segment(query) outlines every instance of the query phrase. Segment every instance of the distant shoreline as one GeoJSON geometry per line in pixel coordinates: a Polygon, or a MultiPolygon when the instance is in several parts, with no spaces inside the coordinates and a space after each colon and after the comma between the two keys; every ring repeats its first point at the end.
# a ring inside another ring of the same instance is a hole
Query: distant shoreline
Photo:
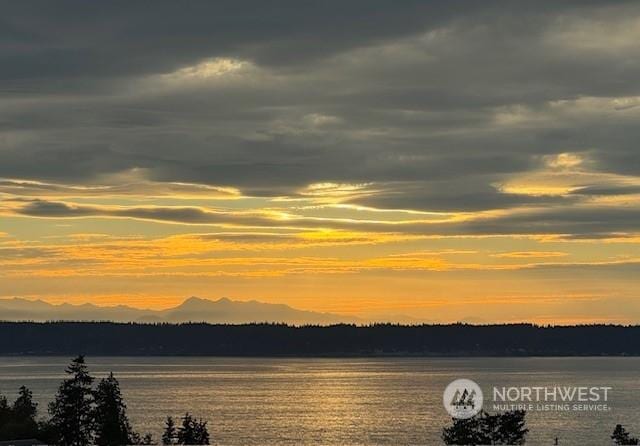
{"type": "Polygon", "coordinates": [[[220,325],[200,323],[164,324],[114,323],[110,322],[0,322],[0,356],[62,356],[80,353],[95,356],[194,356],[217,357],[317,357],[321,358],[429,357],[461,358],[474,357],[617,357],[640,356],[640,326],[600,325],[559,326],[555,327],[528,324],[486,325],[453,324],[449,325],[403,325],[381,324],[365,326],[347,325],[315,326],[292,326],[281,324],[258,324],[220,325]]]}
{"type": "MultiPolygon", "coordinates": [[[[421,354],[411,355],[399,354],[395,355],[391,354],[373,355],[364,354],[342,355],[322,355],[318,354],[310,355],[287,354],[275,355],[205,355],[182,354],[152,355],[141,354],[137,355],[127,354],[91,354],[90,357],[121,358],[219,358],[239,359],[242,358],[249,359],[253,358],[258,359],[368,359],[483,359],[494,359],[498,358],[513,359],[556,359],[571,358],[575,359],[582,358],[586,359],[607,358],[640,358],[640,354],[626,355],[619,354],[593,355],[483,355],[468,354],[437,355],[421,354]]],[[[71,353],[43,354],[34,353],[14,354],[6,354],[2,353],[0,358],[68,358],[71,353]]]]}

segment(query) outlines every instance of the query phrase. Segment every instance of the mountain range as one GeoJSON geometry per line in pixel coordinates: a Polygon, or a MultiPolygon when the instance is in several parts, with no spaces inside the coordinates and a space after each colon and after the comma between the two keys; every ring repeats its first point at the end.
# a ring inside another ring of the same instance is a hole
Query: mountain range
{"type": "Polygon", "coordinates": [[[256,301],[236,301],[225,298],[211,300],[192,296],[178,306],[163,310],[140,309],[123,305],[113,306],[100,306],[89,304],[74,305],[67,303],[55,305],[39,300],[17,298],[0,299],[0,320],[5,321],[103,321],[157,323],[164,322],[172,323],[189,322],[199,322],[237,324],[255,322],[281,322],[296,325],[312,324],[325,325],[340,323],[364,323],[360,318],[335,314],[300,310],[283,304],[273,304],[256,301]]]}

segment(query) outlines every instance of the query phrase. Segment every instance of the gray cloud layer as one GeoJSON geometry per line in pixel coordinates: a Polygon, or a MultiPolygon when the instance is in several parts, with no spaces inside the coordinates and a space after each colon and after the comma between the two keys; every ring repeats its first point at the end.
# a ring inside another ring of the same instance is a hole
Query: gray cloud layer
{"type": "MultiPolygon", "coordinates": [[[[0,177],[96,185],[113,175],[139,168],[149,180],[232,186],[254,195],[289,195],[314,182],[374,183],[383,185],[381,194],[354,200],[363,205],[430,210],[481,210],[533,205],[572,205],[587,196],[638,193],[636,185],[614,189],[591,183],[567,197],[538,197],[500,192],[494,185],[519,174],[543,168],[545,156],[568,152],[582,153],[594,172],[640,176],[640,108],[635,96],[640,96],[640,4],[622,1],[558,2],[443,2],[251,2],[153,2],[155,3],[16,2],[5,5],[0,24],[0,177]],[[237,64],[229,68],[217,67],[221,57],[237,64]]],[[[615,228],[637,229],[635,210],[615,215],[615,228]]],[[[39,202],[37,212],[49,214],[75,212],[39,202]]],[[[599,231],[606,230],[607,210],[596,210],[599,231]]],[[[568,225],[581,225],[568,209],[554,207],[552,212],[566,212],[568,225]]]]}
{"type": "Polygon", "coordinates": [[[419,221],[411,221],[400,224],[392,224],[380,222],[294,217],[285,220],[275,219],[270,216],[258,213],[239,213],[194,207],[143,207],[139,206],[125,207],[102,207],[36,200],[28,203],[15,210],[16,214],[47,218],[117,217],[183,224],[208,225],[232,225],[262,227],[301,228],[327,228],[426,235],[439,235],[443,236],[461,234],[482,235],[521,234],[568,234],[575,238],[590,236],[595,238],[608,233],[610,238],[619,233],[631,232],[637,229],[637,222],[640,218],[640,209],[625,207],[611,207],[602,209],[593,207],[536,209],[503,216],[491,216],[469,221],[438,223],[419,221]]]}

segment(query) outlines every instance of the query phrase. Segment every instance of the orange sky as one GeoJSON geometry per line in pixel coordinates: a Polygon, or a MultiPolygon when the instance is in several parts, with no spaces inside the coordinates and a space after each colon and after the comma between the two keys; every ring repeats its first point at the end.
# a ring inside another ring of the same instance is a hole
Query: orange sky
{"type": "MultiPolygon", "coordinates": [[[[560,234],[449,234],[465,223],[490,220],[499,222],[511,214],[536,211],[519,209],[494,212],[461,212],[429,213],[413,210],[384,210],[344,204],[352,194],[372,193],[369,186],[325,186],[315,188],[316,194],[293,199],[248,197],[237,194],[227,197],[153,195],[153,188],[161,186],[145,183],[139,195],[133,185],[126,196],[67,191],[46,196],[49,202],[63,204],[71,209],[89,208],[97,215],[55,217],[22,215],[20,197],[29,196],[28,186],[6,199],[1,224],[0,249],[2,253],[0,280],[4,297],[42,298],[50,302],[93,303],[101,305],[123,304],[140,307],[167,308],[192,295],[215,299],[224,296],[236,299],[283,303],[303,309],[356,315],[373,319],[441,321],[535,321],[545,323],[604,321],[632,322],[640,310],[635,302],[639,282],[625,270],[638,262],[636,236],[580,240],[560,234]],[[126,212],[132,209],[163,212],[174,209],[192,209],[221,216],[230,223],[164,221],[152,215],[110,215],[111,211],[126,212]]],[[[548,167],[569,188],[574,169],[548,167]]],[[[536,189],[535,177],[549,174],[543,171],[528,178],[528,187],[536,189]]]]}
{"type": "Polygon", "coordinates": [[[640,2],[550,2],[536,9],[489,1],[462,9],[455,2],[253,3],[251,7],[218,2],[164,3],[155,8],[105,1],[100,8],[72,8],[52,3],[33,8],[16,1],[5,7],[0,50],[0,278],[0,298],[21,297],[61,302],[165,308],[192,296],[284,303],[302,309],[350,314],[371,320],[434,321],[640,322],[640,124],[639,54],[640,2]]]}

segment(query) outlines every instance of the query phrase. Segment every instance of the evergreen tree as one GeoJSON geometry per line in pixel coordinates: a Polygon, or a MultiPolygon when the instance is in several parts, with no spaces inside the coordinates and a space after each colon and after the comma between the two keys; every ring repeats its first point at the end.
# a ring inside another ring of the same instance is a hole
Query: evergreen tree
{"type": "Polygon", "coordinates": [[[442,435],[443,440],[446,445],[468,445],[491,444],[486,441],[486,428],[483,428],[483,423],[481,423],[482,411],[479,415],[468,419],[453,419],[453,425],[450,427],[444,427],[442,435]]]}
{"type": "Polygon", "coordinates": [[[95,444],[102,446],[132,444],[141,442],[138,435],[133,432],[126,414],[126,405],[123,400],[120,389],[119,383],[111,372],[108,377],[100,381],[94,394],[95,408],[94,414],[95,432],[95,444]]]}
{"type": "Polygon", "coordinates": [[[59,387],[55,400],[50,403],[49,410],[51,417],[51,426],[57,438],[55,442],[61,446],[86,446],[93,443],[93,398],[91,385],[93,381],[85,365],[84,356],[81,355],[74,359],[66,370],[69,377],[63,381],[59,387]]]}
{"type": "Polygon", "coordinates": [[[37,410],[37,403],[34,402],[32,398],[32,392],[23,385],[19,389],[19,395],[12,407],[13,429],[13,433],[12,435],[14,439],[36,437],[39,431],[38,424],[36,420],[37,410]]]}
{"type": "Polygon", "coordinates": [[[35,420],[37,412],[37,403],[33,402],[32,396],[32,392],[27,388],[24,385],[19,388],[19,394],[16,400],[13,405],[13,411],[15,416],[25,419],[35,420]]]}
{"type": "Polygon", "coordinates": [[[182,424],[178,431],[178,444],[187,445],[195,444],[195,424],[196,422],[191,415],[187,412],[182,419],[182,424]]]}
{"type": "Polygon", "coordinates": [[[10,408],[6,397],[2,395],[0,395],[0,426],[7,422],[11,413],[11,408],[10,408]]]}
{"type": "Polygon", "coordinates": [[[162,445],[172,445],[176,443],[177,439],[177,431],[176,427],[175,422],[171,416],[168,416],[165,422],[165,429],[162,436],[162,445]]]}
{"type": "Polygon", "coordinates": [[[517,445],[524,444],[528,430],[525,426],[525,411],[508,411],[501,414],[491,415],[485,414],[484,422],[486,427],[485,431],[494,444],[517,445]]]}
{"type": "Polygon", "coordinates": [[[210,440],[209,434],[206,426],[206,422],[201,420],[197,420],[188,413],[186,413],[182,420],[182,425],[178,430],[177,439],[177,443],[183,445],[208,445],[210,440]]]}
{"type": "Polygon", "coordinates": [[[4,395],[0,395],[0,440],[9,439],[11,434],[10,432],[12,428],[13,416],[12,410],[8,403],[7,399],[4,395]]]}
{"type": "Polygon", "coordinates": [[[35,419],[37,412],[37,405],[32,401],[32,392],[23,385],[19,390],[19,395],[13,405],[9,406],[7,400],[4,396],[0,396],[0,440],[13,440],[29,438],[34,438],[39,436],[39,426],[35,419]]]}
{"type": "Polygon", "coordinates": [[[210,437],[206,426],[208,422],[200,420],[200,421],[196,422],[194,432],[194,437],[195,443],[193,444],[200,445],[210,445],[210,437]]]}
{"type": "Polygon", "coordinates": [[[631,436],[621,424],[617,424],[611,437],[615,445],[639,445],[639,439],[631,436]]]}
{"type": "Polygon", "coordinates": [[[524,445],[528,431],[525,425],[525,411],[511,411],[500,414],[492,415],[482,411],[479,414],[468,419],[454,419],[452,427],[444,427],[442,437],[445,444],[452,445],[477,445],[481,444],[502,445],[524,445]]]}

